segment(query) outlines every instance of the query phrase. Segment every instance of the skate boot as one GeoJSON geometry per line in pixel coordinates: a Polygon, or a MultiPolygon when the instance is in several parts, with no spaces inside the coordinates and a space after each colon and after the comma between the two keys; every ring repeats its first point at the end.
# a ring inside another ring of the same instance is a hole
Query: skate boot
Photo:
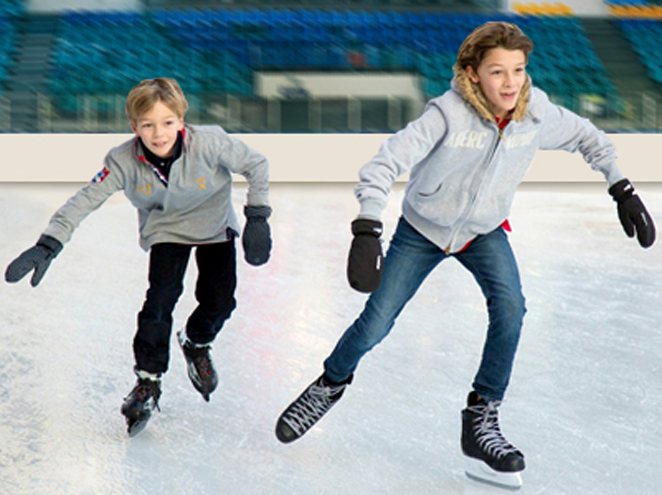
{"type": "Polygon", "coordinates": [[[463,452],[467,458],[465,473],[469,478],[512,489],[517,489],[522,486],[521,473],[525,468],[524,455],[504,438],[499,428],[497,408],[501,401],[485,401],[473,390],[469,395],[467,401],[467,408],[462,411],[462,432],[461,443],[463,452]]]}
{"type": "Polygon", "coordinates": [[[342,396],[347,385],[351,383],[353,377],[351,376],[341,383],[332,383],[322,374],[317,380],[309,385],[304,391],[282,414],[279,418],[276,427],[276,436],[282,443],[288,443],[297,439],[307,432],[342,396]]]}
{"type": "Polygon", "coordinates": [[[201,345],[193,343],[186,337],[185,330],[177,331],[177,337],[187,363],[187,370],[188,376],[195,388],[203,397],[209,403],[211,393],[215,390],[218,384],[218,378],[209,353],[211,349],[211,345],[201,345]]]}
{"type": "Polygon", "coordinates": [[[146,426],[154,409],[159,410],[158,401],[161,395],[160,378],[159,376],[139,370],[135,370],[138,377],[137,383],[127,397],[125,397],[121,410],[122,414],[126,417],[128,433],[131,438],[141,432],[146,426]]]}

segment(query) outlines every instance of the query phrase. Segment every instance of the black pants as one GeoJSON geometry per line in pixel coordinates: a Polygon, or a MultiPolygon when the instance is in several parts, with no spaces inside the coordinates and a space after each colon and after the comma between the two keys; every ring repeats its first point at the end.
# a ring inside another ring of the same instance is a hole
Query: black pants
{"type": "Polygon", "coordinates": [[[196,285],[195,295],[198,305],[188,319],[186,325],[187,335],[192,342],[203,344],[212,342],[236,305],[234,294],[236,286],[236,254],[234,240],[224,242],[196,246],[171,243],[162,243],[152,246],[150,253],[149,272],[149,286],[143,306],[138,315],[138,328],[133,344],[136,368],[152,373],[163,373],[167,371],[169,358],[169,345],[172,327],[172,315],[175,305],[183,290],[183,281],[191,251],[195,247],[195,256],[199,273],[196,285]]]}

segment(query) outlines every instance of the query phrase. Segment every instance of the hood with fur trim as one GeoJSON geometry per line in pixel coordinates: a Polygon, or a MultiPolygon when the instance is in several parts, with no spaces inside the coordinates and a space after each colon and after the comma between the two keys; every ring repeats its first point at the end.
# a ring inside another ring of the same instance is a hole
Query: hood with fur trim
{"type": "MultiPolygon", "coordinates": [[[[493,113],[490,109],[486,99],[478,84],[472,82],[467,74],[466,70],[455,65],[453,69],[455,77],[452,82],[452,86],[462,97],[466,101],[475,109],[482,118],[489,121],[494,121],[495,117],[493,113]]],[[[531,80],[527,74],[527,78],[522,88],[510,120],[517,121],[522,121],[524,118],[528,109],[531,93],[531,80]]]]}

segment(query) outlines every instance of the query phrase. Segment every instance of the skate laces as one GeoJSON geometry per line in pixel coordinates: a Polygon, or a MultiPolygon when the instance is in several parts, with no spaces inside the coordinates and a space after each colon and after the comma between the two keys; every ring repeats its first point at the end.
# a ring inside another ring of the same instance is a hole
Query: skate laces
{"type": "Polygon", "coordinates": [[[187,355],[191,358],[194,363],[196,370],[201,378],[207,378],[213,376],[213,369],[209,355],[210,346],[202,346],[190,345],[187,343],[184,347],[187,355]]]}
{"type": "Polygon", "coordinates": [[[476,440],[480,448],[489,455],[500,459],[512,453],[521,455],[518,450],[505,439],[500,431],[497,409],[502,401],[491,401],[486,404],[481,404],[468,407],[468,410],[477,415],[473,420],[472,427],[476,436],[476,440]]]}
{"type": "Polygon", "coordinates": [[[139,379],[138,382],[130,394],[137,400],[141,402],[147,402],[151,397],[154,401],[154,407],[160,411],[158,402],[161,394],[159,383],[152,380],[146,379],[139,379]]]}
{"type": "Polygon", "coordinates": [[[306,431],[325,414],[338,399],[348,384],[332,385],[327,383],[321,378],[309,387],[306,391],[290,408],[283,417],[283,421],[295,431],[302,435],[306,431]]]}

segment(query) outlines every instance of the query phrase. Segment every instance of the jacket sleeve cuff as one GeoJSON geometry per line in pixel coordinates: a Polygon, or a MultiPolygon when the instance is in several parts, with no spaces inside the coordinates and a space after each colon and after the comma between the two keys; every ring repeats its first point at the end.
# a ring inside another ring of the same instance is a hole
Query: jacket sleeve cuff
{"type": "Polygon", "coordinates": [[[380,201],[372,199],[368,199],[361,201],[361,205],[360,212],[358,216],[360,218],[365,218],[380,221],[381,215],[385,205],[380,201]]]}
{"type": "Polygon", "coordinates": [[[44,237],[48,237],[53,239],[58,242],[62,245],[66,244],[71,238],[71,234],[66,231],[62,229],[57,227],[57,225],[49,224],[42,234],[39,239],[43,239],[44,237]]]}
{"type": "Polygon", "coordinates": [[[625,178],[624,176],[614,163],[608,170],[605,174],[608,185],[610,187],[619,181],[625,178]]]}
{"type": "Polygon", "coordinates": [[[52,251],[53,255],[55,256],[61,252],[63,248],[63,243],[53,237],[46,234],[42,234],[39,238],[36,244],[43,246],[47,248],[52,251]]]}
{"type": "Polygon", "coordinates": [[[246,199],[246,204],[250,206],[269,206],[269,198],[268,193],[262,193],[248,192],[246,199]]]}

